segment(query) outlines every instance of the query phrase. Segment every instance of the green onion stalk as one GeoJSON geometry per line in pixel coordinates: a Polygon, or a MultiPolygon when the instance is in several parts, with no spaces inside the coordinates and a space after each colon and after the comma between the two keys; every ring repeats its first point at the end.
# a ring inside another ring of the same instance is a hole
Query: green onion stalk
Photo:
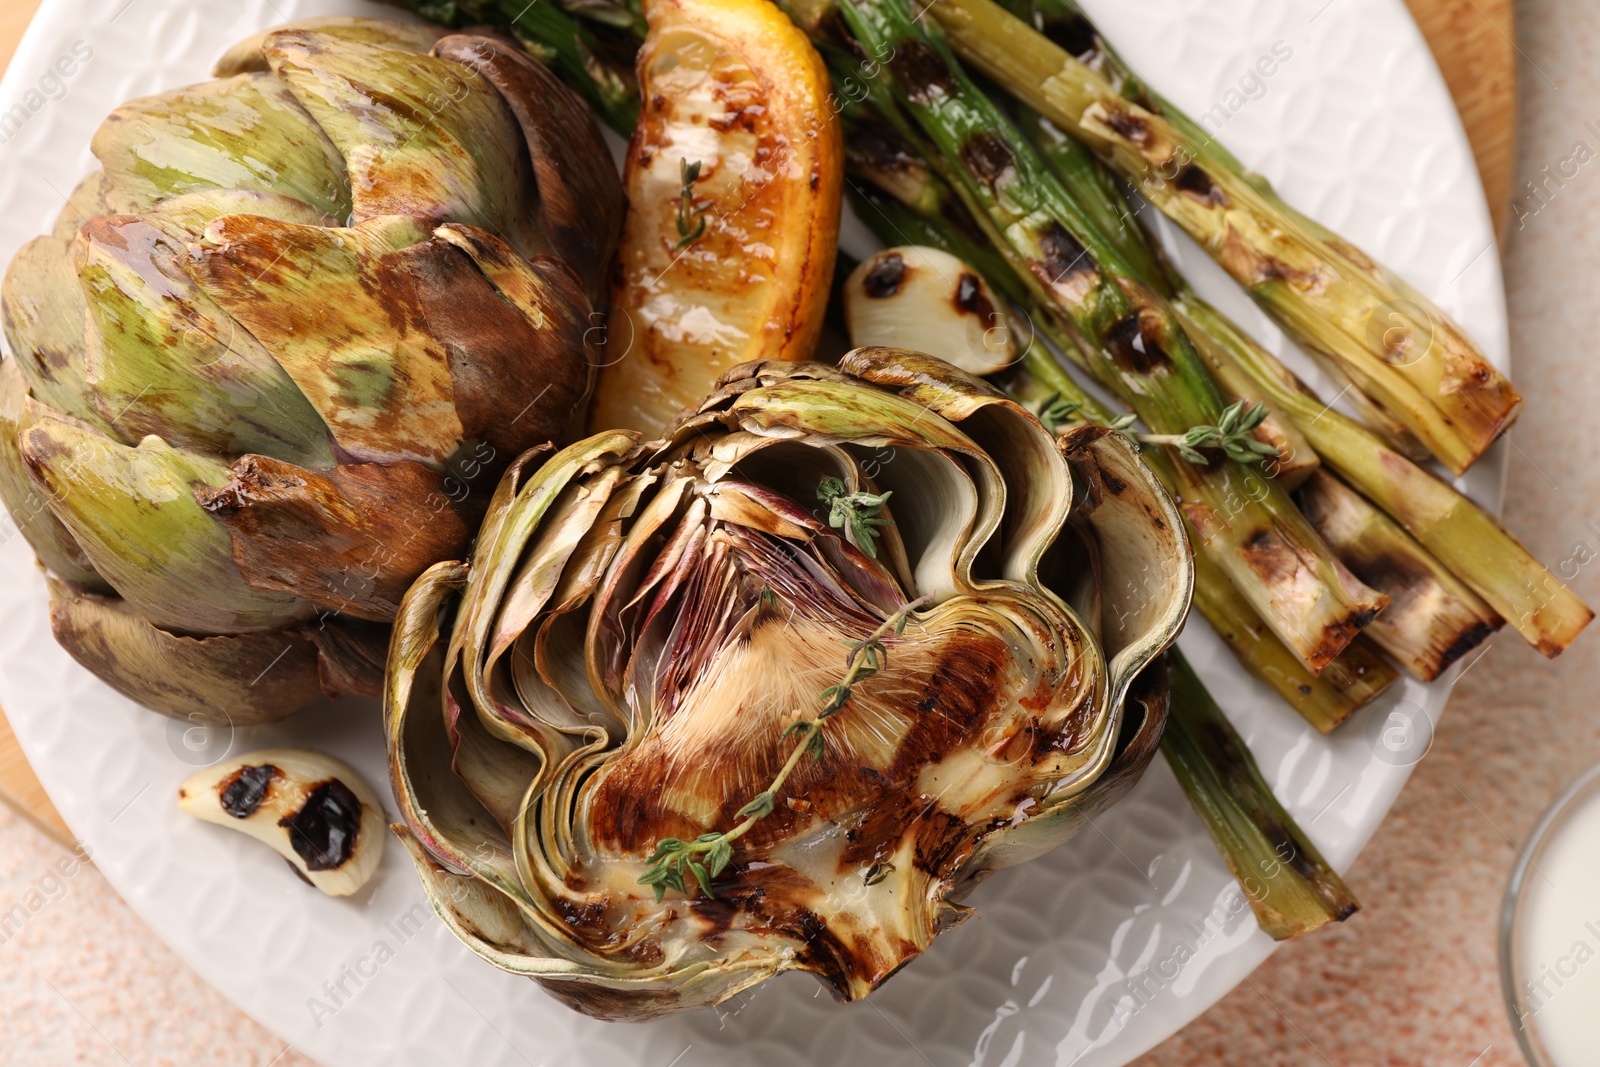
{"type": "Polygon", "coordinates": [[[1248,749],[1179,651],[1169,651],[1171,695],[1168,720],[1161,747],[1183,790],[1244,891],[1262,929],[1280,941],[1350,917],[1360,906],[1349,889],[1274,796],[1248,749]]]}
{"type": "MultiPolygon", "coordinates": [[[[876,71],[940,156],[953,168],[957,181],[1016,257],[1020,256],[1080,337],[1093,340],[1084,346],[1096,375],[1127,401],[1154,435],[1173,436],[1221,422],[1225,405],[1220,391],[1170,308],[1103,235],[1007,117],[966,77],[935,23],[917,20],[905,0],[862,0],[836,8],[867,54],[894,57],[876,71]]],[[[1173,463],[1177,493],[1193,529],[1234,584],[1279,637],[1315,673],[1323,669],[1388,601],[1341,565],[1278,484],[1247,465],[1218,455],[1207,464],[1173,463]]]]}
{"type": "MultiPolygon", "coordinates": [[[[1250,672],[1262,680],[1320,732],[1328,733],[1399,679],[1369,640],[1359,636],[1318,675],[1311,673],[1271,631],[1210,556],[1206,544],[1197,540],[1195,606],[1250,672]]],[[[904,143],[885,141],[875,149],[863,170],[866,182],[852,182],[858,198],[858,214],[886,244],[920,243],[939,248],[964,260],[1024,312],[1035,332],[1058,351],[1076,353],[1079,344],[1021,282],[1005,260],[966,233],[961,212],[947,210],[954,197],[904,143]],[[876,180],[882,171],[889,171],[890,181],[876,180]]],[[[1042,412],[1049,408],[1099,426],[1118,425],[1118,418],[1085,393],[1048,348],[1025,339],[1019,371],[1006,385],[1016,398],[1042,412]]],[[[1121,195],[1107,179],[1101,196],[1085,195],[1082,202],[1122,236],[1124,220],[1111,205],[1121,195]]],[[[1076,173],[1099,183],[1105,169],[1075,141],[1062,140],[1060,153],[1046,154],[1054,168],[1061,157],[1076,157],[1088,166],[1076,173]]],[[[1164,276],[1159,261],[1136,234],[1126,241],[1133,261],[1140,255],[1159,280],[1164,276]]],[[[1146,454],[1171,489],[1176,472],[1156,454],[1146,454]]],[[[1309,444],[1295,443],[1292,461],[1316,456],[1309,444]]],[[[1282,482],[1284,462],[1271,464],[1282,482]]]]}
{"type": "Polygon", "coordinates": [[[1594,617],[1590,609],[1492,517],[1466,496],[1395,450],[1373,430],[1322,403],[1294,374],[1223,315],[1191,294],[1184,294],[1175,305],[1187,321],[1224,343],[1208,347],[1205,354],[1219,377],[1235,389],[1286,414],[1308,438],[1329,469],[1383,511],[1541,653],[1553,657],[1565,649],[1594,617]]]}
{"type": "MultiPolygon", "coordinates": [[[[929,10],[961,56],[1009,94],[1085,143],[1146,199],[1194,238],[1299,343],[1333,363],[1368,397],[1455,473],[1463,472],[1515,418],[1522,398],[1457,325],[1420,293],[1346,242],[1291,210],[1193,121],[1147,92],[1131,75],[1118,79],[1135,94],[1132,100],[1105,76],[992,0],[932,0],[929,10]]],[[[853,4],[840,7],[848,19],[853,4]]]]}
{"type": "MultiPolygon", "coordinates": [[[[1121,95],[1151,112],[1165,115],[1204,149],[1208,162],[1242,176],[1282,211],[1317,237],[1374,266],[1342,239],[1284,203],[1265,179],[1247,169],[1218,141],[1153,91],[1099,32],[1073,0],[999,0],[1006,9],[1097,72],[1101,73],[1121,95]]],[[[1094,181],[1110,194],[1101,200],[1118,205],[1126,216],[1126,202],[1115,186],[1115,179],[1084,144],[1041,115],[1027,111],[1021,123],[1052,162],[1059,158],[1075,170],[1074,179],[1094,181]]],[[[1323,356],[1316,347],[1307,349],[1325,373],[1347,389],[1346,394],[1361,416],[1399,450],[1414,459],[1428,459],[1428,452],[1407,429],[1355,386],[1337,363],[1323,356]]],[[[1386,284],[1404,286],[1403,280],[1387,275],[1386,284]]]]}
{"type": "MultiPolygon", "coordinates": [[[[1429,682],[1501,627],[1503,619],[1411,536],[1332,475],[1305,470],[1296,484],[1298,505],[1337,555],[1362,581],[1390,597],[1390,606],[1374,620],[1365,634],[1412,675],[1429,682]]],[[[1153,272],[1140,277],[1184,309],[1201,302],[1152,245],[1148,233],[1136,220],[1118,212],[1125,204],[1109,175],[1080,143],[1061,134],[1049,120],[1025,110],[1020,121],[1054,171],[1073,192],[1115,223],[1114,240],[1153,272]]],[[[1238,358],[1249,362],[1257,348],[1239,329],[1206,305],[1204,313],[1222,325],[1210,330],[1192,317],[1185,319],[1185,329],[1208,364],[1229,366],[1228,351],[1241,347],[1238,358]]],[[[1259,390],[1247,386],[1238,374],[1218,374],[1218,380],[1227,394],[1259,402],[1259,390]]],[[[1274,414],[1292,428],[1297,448],[1317,454],[1304,430],[1274,404],[1274,414]]]]}
{"type": "Polygon", "coordinates": [[[1391,604],[1364,632],[1410,674],[1429,682],[1501,628],[1505,620],[1379,509],[1330,472],[1317,471],[1294,494],[1303,512],[1349,567],[1369,584],[1391,595],[1391,604]]]}
{"type": "MultiPolygon", "coordinates": [[[[1065,135],[1052,122],[1027,108],[1017,107],[1015,117],[1019,127],[1055,175],[1134,268],[1136,277],[1170,301],[1177,293],[1176,277],[1163,257],[1150,245],[1147,233],[1134,216],[1113,175],[1082,143],[1065,135]]],[[[1279,455],[1267,466],[1273,478],[1287,490],[1295,490],[1321,463],[1297,427],[1273,411],[1267,415],[1258,436],[1272,443],[1279,455]]],[[[1218,381],[1225,398],[1232,403],[1242,400],[1218,381]]]]}

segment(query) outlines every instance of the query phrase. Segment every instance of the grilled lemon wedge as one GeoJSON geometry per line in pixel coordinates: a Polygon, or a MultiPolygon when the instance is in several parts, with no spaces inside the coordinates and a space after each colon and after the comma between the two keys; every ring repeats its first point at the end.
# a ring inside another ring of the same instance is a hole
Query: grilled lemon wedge
{"type": "Polygon", "coordinates": [[[842,138],[823,61],[806,37],[773,4],[748,0],[654,0],[645,8],[650,30],[637,62],[643,108],[627,155],[625,181],[630,209],[616,268],[602,370],[590,414],[591,429],[629,428],[653,435],[709,391],[724,369],[752,359],[806,359],[815,345],[827,301],[837,242],[843,162],[842,138]]]}

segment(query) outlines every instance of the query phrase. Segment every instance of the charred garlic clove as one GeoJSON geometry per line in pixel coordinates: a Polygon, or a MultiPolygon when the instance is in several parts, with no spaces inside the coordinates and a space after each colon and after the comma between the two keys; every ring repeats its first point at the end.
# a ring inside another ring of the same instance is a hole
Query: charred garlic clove
{"type": "Polygon", "coordinates": [[[206,768],[181,785],[178,793],[179,808],[203,820],[237,829],[273,847],[312,885],[331,896],[351,895],[364,885],[379,864],[385,836],[383,811],[371,787],[347,764],[319,751],[286,748],[259,750],[206,768]]]}
{"type": "Polygon", "coordinates": [[[845,314],[853,346],[881,346],[908,349],[935,356],[973,374],[983,375],[999,371],[1014,361],[1018,353],[1010,322],[1001,302],[977,273],[960,259],[939,249],[919,246],[902,246],[883,250],[858,266],[845,284],[845,314]]]}

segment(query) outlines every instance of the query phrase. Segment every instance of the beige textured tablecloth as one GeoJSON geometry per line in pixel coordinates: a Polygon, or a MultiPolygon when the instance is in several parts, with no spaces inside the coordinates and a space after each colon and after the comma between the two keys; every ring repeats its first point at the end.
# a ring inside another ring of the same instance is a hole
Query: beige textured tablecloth
{"type": "MultiPolygon", "coordinates": [[[[1510,1067],[1521,1063],[1500,1001],[1495,943],[1499,899],[1517,847],[1559,787],[1600,758],[1600,634],[1598,630],[1557,663],[1546,663],[1508,634],[1464,677],[1423,762],[1393,812],[1348,877],[1366,908],[1343,926],[1289,945],[1214,1010],[1140,1062],[1140,1067],[1213,1064],[1510,1067]]],[[[1579,141],[1600,157],[1600,101],[1600,7],[1591,0],[1530,0],[1519,5],[1521,107],[1517,211],[1507,261],[1517,382],[1529,404],[1516,430],[1505,518],[1541,558],[1556,564],[1583,542],[1600,554],[1600,247],[1600,165],[1589,164],[1563,186],[1550,182],[1541,204],[1522,184],[1571,157],[1579,141]]],[[[65,1064],[310,1067],[312,1063],[242,1015],[192,974],[139,922],[92,867],[61,864],[67,854],[19,818],[0,808],[0,903],[41,890],[48,900],[19,932],[0,943],[0,1061],[11,1067],[58,1067],[65,1064]]],[[[1599,556],[1575,583],[1591,602],[1600,602],[1599,556]]]]}

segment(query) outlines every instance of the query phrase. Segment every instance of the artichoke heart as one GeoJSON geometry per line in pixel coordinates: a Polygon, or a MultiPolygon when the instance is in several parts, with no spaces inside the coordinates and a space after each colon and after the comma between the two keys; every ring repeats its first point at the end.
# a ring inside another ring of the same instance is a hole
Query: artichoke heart
{"type": "Polygon", "coordinates": [[[497,967],[536,978],[572,1008],[603,1018],[642,1018],[715,1003],[784,970],[810,970],[842,1000],[864,997],[968,911],[958,901],[986,873],[1042,854],[1133,784],[1154,752],[1166,711],[1156,672],[1140,676],[1178,632],[1193,574],[1175,509],[1123,438],[1094,432],[1058,442],[1029,412],[956,367],[899,349],[857,349],[836,367],[775,361],[739,365],[659,442],[618,430],[513,464],[496,491],[472,560],[435,564],[406,595],[397,620],[384,705],[392,778],[404,825],[397,825],[435,907],[457,936],[497,967]],[[660,877],[663,849],[727,838],[688,879],[660,877]]]}
{"type": "Polygon", "coordinates": [[[105,119],[90,143],[101,168],[78,183],[50,231],[23,246],[6,269],[0,301],[8,358],[0,370],[0,498],[51,578],[53,631],[62,647],[114,689],[164,714],[213,722],[271,722],[327,696],[379,692],[383,644],[405,588],[433,563],[465,552],[500,475],[519,454],[574,438],[596,375],[595,324],[604,321],[605,275],[622,230],[622,185],[596,122],[581,100],[513,41],[377,20],[331,16],[264,30],[227,50],[210,81],[125,102],[105,119]]]}

